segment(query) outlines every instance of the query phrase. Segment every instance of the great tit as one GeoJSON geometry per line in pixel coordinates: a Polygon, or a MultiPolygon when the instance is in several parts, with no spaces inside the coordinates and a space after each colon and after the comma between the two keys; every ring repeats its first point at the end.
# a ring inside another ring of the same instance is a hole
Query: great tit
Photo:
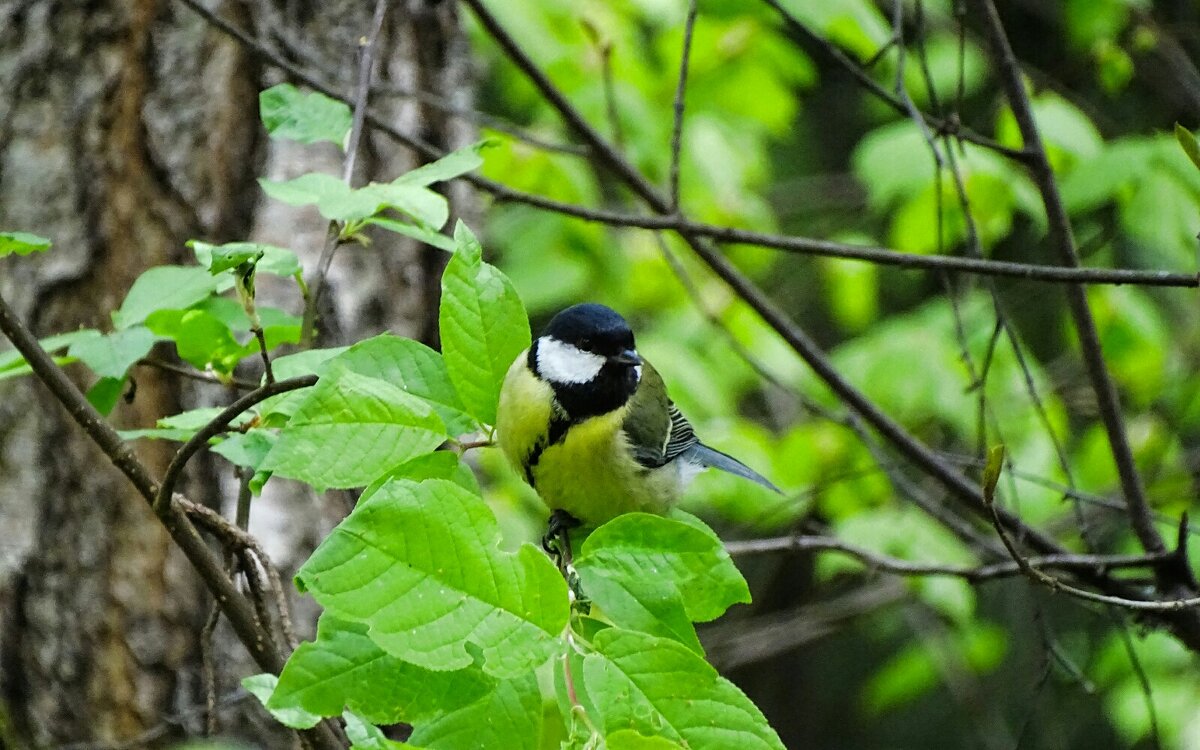
{"type": "Polygon", "coordinates": [[[620,314],[601,304],[578,304],[556,314],[530,348],[521,353],[508,370],[500,393],[496,425],[498,443],[514,467],[537,492],[551,511],[563,511],[585,526],[594,527],[618,515],[635,511],[665,513],[690,480],[705,467],[714,467],[779,491],[772,483],[737,460],[698,441],[689,423],[669,398],[662,377],[638,354],[630,327],[620,314]]]}

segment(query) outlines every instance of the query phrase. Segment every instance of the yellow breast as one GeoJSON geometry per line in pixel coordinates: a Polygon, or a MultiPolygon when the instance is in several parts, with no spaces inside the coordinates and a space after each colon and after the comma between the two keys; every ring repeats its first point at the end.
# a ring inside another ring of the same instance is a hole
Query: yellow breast
{"type": "Polygon", "coordinates": [[[570,427],[561,441],[544,448],[533,465],[526,471],[530,456],[547,433],[552,413],[553,389],[528,371],[523,354],[509,370],[501,393],[496,427],[498,443],[516,470],[524,477],[532,476],[534,488],[550,510],[565,510],[588,526],[595,526],[620,514],[636,511],[664,513],[678,496],[681,485],[678,468],[672,465],[656,469],[645,469],[632,458],[622,427],[627,407],[586,419],[570,427]]]}

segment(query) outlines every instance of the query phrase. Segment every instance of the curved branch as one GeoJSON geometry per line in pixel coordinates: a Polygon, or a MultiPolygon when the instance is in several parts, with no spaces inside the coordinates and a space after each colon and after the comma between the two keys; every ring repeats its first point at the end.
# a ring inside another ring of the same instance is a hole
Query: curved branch
{"type": "Polygon", "coordinates": [[[317,375],[306,375],[267,384],[243,396],[222,411],[195,434],[176,452],[167,469],[153,501],[155,512],[161,515],[170,507],[175,485],[184,468],[191,457],[213,437],[223,431],[239,416],[255,405],[272,396],[315,385],[318,379],[317,375]]]}

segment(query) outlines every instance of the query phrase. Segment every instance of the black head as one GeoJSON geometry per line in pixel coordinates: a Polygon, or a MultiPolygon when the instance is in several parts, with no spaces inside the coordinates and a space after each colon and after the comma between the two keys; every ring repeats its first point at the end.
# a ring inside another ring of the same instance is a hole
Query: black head
{"type": "Polygon", "coordinates": [[[574,346],[584,351],[607,357],[617,356],[625,352],[635,350],[634,336],[625,319],[612,309],[597,303],[584,303],[567,308],[555,315],[544,330],[543,335],[574,346]]]}
{"type": "Polygon", "coordinates": [[[610,308],[599,304],[587,303],[570,307],[555,315],[530,350],[528,363],[531,369],[554,388],[558,400],[572,420],[609,412],[623,405],[637,388],[641,373],[641,360],[636,352],[633,334],[624,318],[610,308]]]}

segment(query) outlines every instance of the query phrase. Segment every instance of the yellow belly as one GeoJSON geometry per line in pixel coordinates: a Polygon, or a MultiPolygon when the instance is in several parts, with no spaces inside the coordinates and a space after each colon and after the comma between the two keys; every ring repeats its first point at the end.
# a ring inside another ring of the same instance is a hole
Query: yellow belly
{"type": "Polygon", "coordinates": [[[624,434],[619,428],[625,414],[621,411],[594,417],[573,426],[562,441],[545,449],[532,472],[536,490],[549,508],[565,510],[588,526],[596,526],[620,514],[637,511],[665,513],[677,499],[680,489],[678,469],[670,465],[656,469],[646,469],[633,460],[625,444],[624,434]]]}

